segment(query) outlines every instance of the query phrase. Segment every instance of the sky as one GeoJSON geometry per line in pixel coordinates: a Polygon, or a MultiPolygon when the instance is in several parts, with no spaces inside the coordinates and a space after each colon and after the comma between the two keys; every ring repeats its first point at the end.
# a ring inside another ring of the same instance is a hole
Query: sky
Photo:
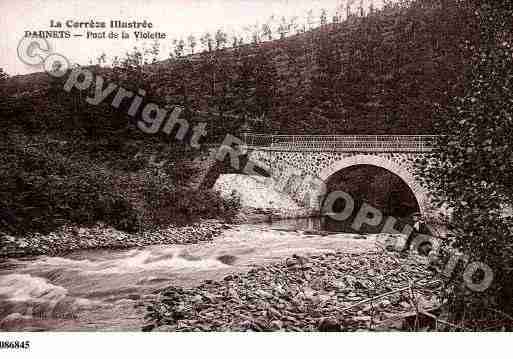
{"type": "MultiPolygon", "coordinates": [[[[190,33],[198,37],[207,32],[214,32],[219,28],[229,34],[242,33],[245,26],[265,23],[274,14],[277,18],[298,16],[298,22],[306,22],[307,11],[313,10],[315,20],[319,19],[321,9],[327,9],[329,19],[334,15],[338,7],[344,7],[347,1],[354,2],[353,6],[359,5],[360,0],[213,0],[37,0],[0,0],[0,67],[10,75],[23,74],[41,70],[26,65],[17,58],[16,53],[18,44],[26,31],[54,30],[49,26],[51,20],[64,22],[70,20],[81,22],[118,20],[127,21],[141,21],[146,20],[152,22],[154,27],[151,31],[166,32],[166,39],[160,41],[161,58],[166,58],[172,48],[172,39],[186,38],[190,33]]],[[[62,54],[73,63],[89,64],[91,60],[95,61],[100,54],[106,53],[108,63],[116,56],[122,56],[136,46],[140,48],[151,45],[152,40],[136,40],[132,38],[128,40],[90,39],[83,37],[73,37],[66,39],[49,39],[52,51],[62,54]]],[[[379,7],[382,0],[373,0],[374,6],[379,7]]],[[[364,6],[368,6],[371,0],[364,0],[364,6]]],[[[77,32],[85,34],[88,29],[82,29],[77,32]]],[[[76,29],[62,28],[62,30],[70,30],[75,33],[76,29]]],[[[107,28],[94,31],[111,30],[107,28]]]]}

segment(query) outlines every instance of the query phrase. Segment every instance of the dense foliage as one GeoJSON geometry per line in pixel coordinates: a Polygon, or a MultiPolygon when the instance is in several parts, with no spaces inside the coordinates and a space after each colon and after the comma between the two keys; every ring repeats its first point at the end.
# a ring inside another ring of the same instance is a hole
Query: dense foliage
{"type": "Polygon", "coordinates": [[[153,80],[157,85],[156,92],[160,98],[169,98],[195,111],[210,111],[219,115],[210,128],[223,134],[236,129],[247,119],[255,131],[286,133],[322,133],[326,134],[379,133],[414,134],[433,132],[432,118],[437,104],[445,106],[451,97],[462,94],[464,73],[470,54],[465,41],[475,46],[479,40],[479,25],[471,6],[465,1],[422,1],[395,2],[378,11],[372,11],[366,16],[350,15],[346,21],[327,24],[315,29],[278,40],[225,48],[213,43],[206,51],[189,56],[183,55],[183,47],[179,47],[176,55],[168,62],[155,64],[153,80]]]}
{"type": "MultiPolygon", "coordinates": [[[[362,133],[375,134],[384,133],[407,134],[430,133],[434,131],[432,119],[437,105],[445,106],[451,97],[463,94],[464,71],[470,57],[469,46],[477,46],[479,39],[479,23],[469,2],[453,0],[420,0],[389,3],[383,10],[372,10],[366,15],[348,13],[346,21],[329,23],[321,21],[321,27],[276,40],[264,42],[258,40],[266,35],[256,35],[254,44],[243,44],[239,39],[226,48],[228,40],[222,32],[200,38],[206,51],[195,52],[199,43],[193,36],[187,41],[176,41],[169,61],[157,62],[158,46],[145,50],[136,50],[124,59],[114,59],[108,67],[104,56],[100,57],[95,71],[131,90],[146,89],[146,100],[165,105],[182,104],[186,109],[184,115],[190,123],[207,122],[209,139],[221,139],[228,133],[236,134],[243,125],[249,124],[253,130],[261,132],[345,134],[362,133]]],[[[111,127],[125,126],[127,119],[106,106],[91,107],[83,103],[83,95],[78,90],[75,94],[75,106],[82,106],[83,120],[74,115],[74,120],[65,123],[83,131],[102,130],[93,123],[104,123],[103,117],[110,115],[118,120],[108,122],[111,127]]],[[[13,90],[32,88],[32,92],[48,85],[38,74],[22,78],[16,77],[10,80],[13,90]]],[[[69,105],[69,93],[63,103],[69,105]]]]}
{"type": "MultiPolygon", "coordinates": [[[[0,159],[0,199],[2,222],[0,230],[9,233],[48,232],[63,224],[93,225],[100,220],[119,229],[132,232],[188,222],[201,218],[232,217],[238,211],[238,200],[224,199],[215,191],[190,189],[185,185],[196,169],[172,154],[172,149],[162,150],[161,154],[170,160],[160,167],[150,166],[150,155],[140,151],[134,154],[129,146],[123,146],[121,155],[115,151],[108,152],[104,147],[102,155],[108,157],[110,153],[114,157],[107,161],[95,158],[87,153],[88,145],[82,142],[65,141],[46,136],[29,136],[13,132],[0,134],[0,149],[3,155],[0,159]]],[[[99,147],[89,142],[89,147],[99,147]]]]}
{"type": "MultiPolygon", "coordinates": [[[[277,40],[246,45],[234,40],[232,49],[224,47],[227,40],[222,33],[201,38],[208,50],[195,54],[196,39],[187,39],[194,55],[184,55],[185,42],[177,42],[172,59],[157,63],[158,48],[132,52],[124,59],[116,59],[111,67],[93,66],[91,70],[132,91],[146,89],[145,101],[154,101],[165,107],[180,104],[185,107],[184,116],[192,124],[201,121],[207,122],[210,139],[221,139],[228,133],[237,133],[242,126],[249,124],[256,131],[287,133],[424,133],[433,131],[432,117],[436,106],[445,107],[451,97],[463,94],[465,68],[472,52],[479,40],[479,22],[470,3],[456,0],[397,2],[365,16],[349,13],[346,20],[329,24],[322,20],[322,27],[277,40]]],[[[28,76],[8,78],[1,86],[9,95],[1,99],[0,113],[5,137],[14,130],[28,136],[27,143],[62,141],[67,143],[60,156],[71,161],[83,161],[80,166],[69,166],[83,172],[93,168],[101,168],[117,178],[134,178],[131,174],[169,176],[173,182],[157,192],[168,196],[171,191],[179,191],[195,172],[185,164],[199,153],[189,147],[179,151],[171,136],[157,135],[150,137],[138,132],[123,106],[117,110],[110,106],[111,96],[98,106],[88,105],[84,100],[86,92],[75,90],[70,93],[62,91],[63,80],[50,79],[44,74],[33,74],[28,76]],[[154,171],[148,168],[146,158],[166,147],[171,155],[167,170],[154,171]]],[[[9,194],[2,206],[32,207],[33,202],[14,201],[17,195],[9,194]]],[[[14,173],[13,166],[5,164],[6,179],[14,173]]],[[[18,151],[20,158],[14,159],[22,164],[26,152],[18,151]]],[[[154,177],[152,187],[167,181],[154,177]]],[[[105,65],[105,56],[98,60],[99,65],[105,65]]],[[[53,145],[49,157],[57,156],[53,145]]],[[[54,173],[43,173],[45,179],[54,173]]],[[[93,181],[102,177],[91,175],[93,181]]],[[[140,188],[130,183],[129,188],[140,188]]],[[[199,205],[198,213],[204,213],[199,205]]]]}
{"type": "MultiPolygon", "coordinates": [[[[85,102],[86,92],[75,90],[68,94],[63,89],[64,79],[52,78],[45,74],[28,75],[34,82],[21,77],[12,78],[1,83],[2,89],[8,95],[1,98],[0,113],[2,124],[0,131],[0,179],[0,231],[9,233],[48,232],[65,223],[89,225],[102,221],[122,230],[136,231],[191,221],[201,218],[232,217],[239,207],[237,199],[222,199],[218,193],[208,189],[194,190],[187,187],[191,178],[196,175],[198,170],[191,160],[202,152],[168,138],[147,136],[138,130],[124,108],[116,110],[107,102],[94,107],[85,102]]],[[[129,89],[150,88],[140,54],[136,51],[127,56],[114,70],[102,75],[129,89]]],[[[150,90],[146,101],[152,101],[150,90]]],[[[101,69],[92,67],[99,75],[101,69]]]]}
{"type": "MultiPolygon", "coordinates": [[[[493,269],[494,280],[491,287],[483,292],[473,292],[458,283],[451,301],[452,311],[460,318],[488,318],[496,308],[513,313],[513,221],[512,213],[513,195],[513,132],[513,59],[512,4],[508,1],[483,1],[476,12],[480,21],[481,39],[479,46],[468,45],[473,54],[468,71],[464,95],[453,99],[448,106],[439,108],[436,118],[436,129],[445,136],[438,141],[439,148],[432,158],[421,164],[420,179],[426,179],[426,185],[435,196],[439,205],[446,205],[450,210],[450,223],[453,247],[467,255],[470,261],[481,261],[493,269]]],[[[479,273],[475,279],[479,281],[484,273],[479,273]]]]}

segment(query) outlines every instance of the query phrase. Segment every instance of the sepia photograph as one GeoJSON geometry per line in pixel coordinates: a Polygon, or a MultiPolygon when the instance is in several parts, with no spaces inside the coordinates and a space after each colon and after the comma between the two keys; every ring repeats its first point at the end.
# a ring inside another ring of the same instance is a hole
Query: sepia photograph
{"type": "MultiPolygon", "coordinates": [[[[47,353],[66,343],[68,355],[88,343],[98,351],[112,339],[109,353],[119,356],[121,346],[130,354],[130,345],[176,345],[205,350],[233,343],[256,357],[273,356],[273,351],[258,355],[257,351],[282,346],[301,354],[301,344],[326,348],[358,342],[382,355],[377,340],[397,340],[395,350],[411,357],[441,337],[449,348],[463,332],[472,346],[474,332],[496,339],[513,330],[513,2],[503,0],[0,0],[0,355],[42,351],[46,339],[55,341],[47,353]],[[218,337],[179,332],[221,332],[218,337]],[[404,341],[414,349],[398,350],[404,341]]],[[[337,352],[309,352],[308,358],[337,352]]],[[[174,356],[193,356],[177,349],[174,356]]],[[[361,355],[363,347],[346,355],[361,355]]]]}

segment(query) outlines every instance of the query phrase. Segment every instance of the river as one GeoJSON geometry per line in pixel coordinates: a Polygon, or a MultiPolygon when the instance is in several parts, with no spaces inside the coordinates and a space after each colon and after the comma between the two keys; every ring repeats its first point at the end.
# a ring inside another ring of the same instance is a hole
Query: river
{"type": "Polygon", "coordinates": [[[341,251],[356,253],[375,251],[381,235],[365,235],[316,231],[324,226],[320,219],[305,219],[281,221],[270,224],[237,225],[225,230],[215,241],[189,245],[159,245],[127,250],[98,250],[80,251],[58,257],[42,256],[12,259],[0,263],[0,330],[17,330],[96,331],[121,330],[125,331],[138,330],[144,325],[145,303],[154,298],[156,291],[169,285],[192,286],[206,279],[216,280],[231,272],[246,271],[255,266],[283,259],[294,254],[304,254],[331,251],[341,251]]]}

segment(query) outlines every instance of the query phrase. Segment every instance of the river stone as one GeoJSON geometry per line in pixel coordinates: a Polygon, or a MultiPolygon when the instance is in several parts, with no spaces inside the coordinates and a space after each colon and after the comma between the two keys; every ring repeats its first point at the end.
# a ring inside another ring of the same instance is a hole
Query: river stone
{"type": "MultiPolygon", "coordinates": [[[[394,259],[382,254],[353,254],[338,253],[310,256],[303,262],[309,262],[309,268],[298,269],[298,256],[293,257],[281,262],[269,264],[254,268],[245,273],[225,276],[221,281],[205,281],[196,288],[175,290],[169,302],[159,297],[153,305],[155,312],[160,314],[161,321],[157,325],[176,325],[176,317],[165,313],[174,313],[178,303],[182,302],[186,309],[179,311],[186,326],[177,330],[250,330],[254,331],[267,330],[356,330],[368,327],[370,307],[368,303],[340,312],[342,308],[349,308],[351,304],[370,297],[388,292],[388,287],[394,289],[403,287],[407,284],[403,278],[386,277],[379,274],[399,271],[427,277],[433,274],[416,263],[411,263],[403,259],[394,259]],[[352,290],[346,295],[347,289],[343,286],[332,285],[336,281],[351,282],[352,290]],[[197,297],[199,293],[210,300],[198,302],[197,297]],[[330,319],[321,326],[323,317],[330,319]],[[369,268],[374,268],[374,275],[370,275],[369,268]]],[[[400,312],[406,310],[394,301],[385,302],[386,297],[375,303],[373,314],[375,319],[379,321],[382,303],[386,304],[388,312],[400,312]]],[[[150,318],[159,318],[158,314],[150,318]]]]}
{"type": "Polygon", "coordinates": [[[333,332],[340,331],[341,329],[340,325],[337,319],[335,318],[324,318],[322,319],[321,319],[317,327],[318,330],[322,332],[333,332]]]}
{"type": "Polygon", "coordinates": [[[230,255],[222,255],[217,257],[217,260],[224,264],[228,265],[232,265],[236,262],[237,258],[236,256],[230,255]]]}

